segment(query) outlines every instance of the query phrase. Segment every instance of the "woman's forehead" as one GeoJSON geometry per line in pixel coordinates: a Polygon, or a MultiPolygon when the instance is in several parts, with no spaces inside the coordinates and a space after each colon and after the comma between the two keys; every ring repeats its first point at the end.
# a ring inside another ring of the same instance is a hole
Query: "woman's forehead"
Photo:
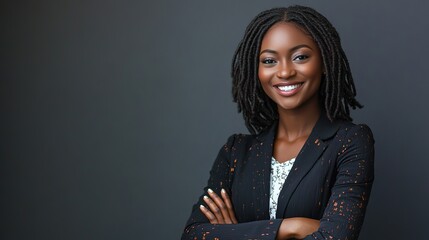
{"type": "Polygon", "coordinates": [[[302,29],[302,27],[298,26],[294,23],[288,22],[278,22],[269,28],[262,40],[261,46],[261,50],[267,47],[293,47],[298,44],[303,44],[311,46],[313,48],[317,46],[313,39],[307,32],[302,29]]]}

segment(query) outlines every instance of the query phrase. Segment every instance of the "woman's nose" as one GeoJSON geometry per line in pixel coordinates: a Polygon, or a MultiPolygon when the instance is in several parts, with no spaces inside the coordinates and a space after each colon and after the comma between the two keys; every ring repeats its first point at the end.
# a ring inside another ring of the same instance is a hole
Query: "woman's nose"
{"type": "Polygon", "coordinates": [[[295,69],[294,69],[292,64],[290,63],[284,63],[279,65],[279,68],[277,72],[277,77],[283,79],[287,79],[296,74],[295,69]]]}

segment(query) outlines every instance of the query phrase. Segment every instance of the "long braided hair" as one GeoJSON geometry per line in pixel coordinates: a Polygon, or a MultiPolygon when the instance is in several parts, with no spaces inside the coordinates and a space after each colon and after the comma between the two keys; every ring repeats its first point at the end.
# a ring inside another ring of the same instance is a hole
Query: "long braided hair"
{"type": "Polygon", "coordinates": [[[233,58],[231,75],[233,80],[233,89],[232,87],[233,100],[238,104],[238,111],[243,113],[246,126],[252,134],[257,134],[269,126],[278,119],[277,105],[267,96],[261,86],[258,76],[259,53],[262,40],[265,34],[271,26],[278,22],[290,22],[295,24],[300,27],[310,35],[319,47],[325,71],[322,77],[322,82],[319,91],[322,108],[332,122],[336,119],[353,120],[350,116],[350,107],[354,109],[364,107],[355,99],[356,91],[347,58],[342,48],[339,35],[336,30],[326,18],[312,8],[296,5],[285,8],[275,8],[268,10],[262,12],[255,17],[247,27],[243,38],[239,44],[233,58]]]}

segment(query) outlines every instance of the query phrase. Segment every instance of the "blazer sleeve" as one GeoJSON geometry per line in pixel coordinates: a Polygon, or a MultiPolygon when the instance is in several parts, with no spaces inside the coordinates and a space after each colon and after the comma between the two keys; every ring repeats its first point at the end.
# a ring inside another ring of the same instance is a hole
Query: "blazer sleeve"
{"type": "Polygon", "coordinates": [[[337,170],[336,179],[327,205],[320,223],[320,227],[318,230],[304,239],[349,239],[347,240],[357,239],[362,225],[374,177],[374,141],[372,133],[368,126],[364,125],[354,125],[347,133],[345,138],[341,139],[340,148],[338,153],[337,170]]]}
{"type": "Polygon", "coordinates": [[[210,172],[210,176],[207,185],[204,190],[197,203],[193,205],[191,216],[189,218],[181,238],[182,240],[213,239],[233,240],[244,239],[253,239],[274,240],[282,220],[281,219],[256,221],[234,224],[210,224],[207,218],[203,215],[199,209],[199,205],[204,205],[203,196],[207,194],[207,190],[210,188],[215,192],[220,195],[220,190],[223,188],[230,193],[231,186],[234,173],[234,165],[231,159],[231,152],[235,147],[235,143],[236,135],[232,135],[228,139],[227,143],[221,148],[210,172]]]}

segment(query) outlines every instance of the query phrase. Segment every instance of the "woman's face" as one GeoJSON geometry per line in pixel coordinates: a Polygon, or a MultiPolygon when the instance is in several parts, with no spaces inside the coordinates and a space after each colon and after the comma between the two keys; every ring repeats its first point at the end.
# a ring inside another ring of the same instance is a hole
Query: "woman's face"
{"type": "Polygon", "coordinates": [[[279,110],[295,110],[302,109],[312,104],[318,104],[319,99],[318,94],[321,82],[322,71],[322,58],[318,46],[311,37],[293,23],[280,22],[273,25],[267,32],[262,41],[259,59],[258,75],[261,84],[265,92],[277,105],[279,110]]]}

